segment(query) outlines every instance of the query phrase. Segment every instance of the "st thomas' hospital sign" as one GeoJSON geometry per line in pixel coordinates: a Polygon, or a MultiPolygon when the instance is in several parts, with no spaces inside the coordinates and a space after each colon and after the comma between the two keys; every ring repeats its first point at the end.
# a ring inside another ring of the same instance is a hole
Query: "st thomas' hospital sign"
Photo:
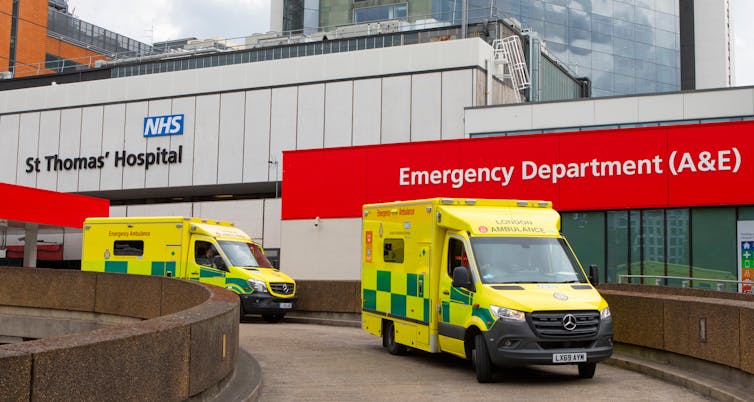
{"type": "MultiPolygon", "coordinates": [[[[65,157],[58,154],[54,154],[35,157],[26,157],[25,162],[25,172],[29,173],[46,171],[50,172],[101,169],[108,163],[112,163],[115,168],[141,166],[146,170],[155,165],[169,165],[182,163],[183,151],[183,146],[179,145],[177,150],[158,147],[152,152],[131,153],[125,150],[108,151],[99,155],[95,155],[71,157],[65,157]]],[[[144,117],[143,135],[144,138],[183,134],[185,115],[181,114],[173,115],[144,117]]]]}

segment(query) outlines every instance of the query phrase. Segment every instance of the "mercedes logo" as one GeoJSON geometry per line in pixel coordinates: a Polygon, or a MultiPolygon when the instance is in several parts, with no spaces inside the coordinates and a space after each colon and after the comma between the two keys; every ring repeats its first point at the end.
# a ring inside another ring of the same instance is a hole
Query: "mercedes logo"
{"type": "Polygon", "coordinates": [[[282,289],[284,293],[287,293],[288,291],[288,284],[283,284],[282,289]]]}
{"type": "Polygon", "coordinates": [[[575,316],[571,314],[568,314],[563,317],[562,322],[563,328],[569,331],[573,331],[577,326],[577,322],[575,316]]]}

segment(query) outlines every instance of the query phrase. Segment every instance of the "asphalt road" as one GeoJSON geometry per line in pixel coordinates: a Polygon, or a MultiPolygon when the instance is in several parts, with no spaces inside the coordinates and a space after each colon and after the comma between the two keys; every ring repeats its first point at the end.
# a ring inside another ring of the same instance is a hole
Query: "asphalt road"
{"type": "Polygon", "coordinates": [[[262,387],[259,402],[292,401],[537,401],[546,400],[569,401],[705,401],[702,396],[684,388],[637,373],[599,363],[594,379],[578,379],[576,366],[538,366],[500,370],[494,383],[484,384],[477,383],[471,364],[452,356],[414,351],[404,356],[391,356],[381,346],[381,340],[358,328],[289,323],[269,324],[257,321],[240,325],[240,345],[257,359],[262,369],[262,387]]]}

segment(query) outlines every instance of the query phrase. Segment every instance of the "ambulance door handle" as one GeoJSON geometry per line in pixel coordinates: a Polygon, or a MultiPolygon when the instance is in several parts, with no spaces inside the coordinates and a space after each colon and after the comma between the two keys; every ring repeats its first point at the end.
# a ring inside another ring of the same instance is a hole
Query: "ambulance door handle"
{"type": "Polygon", "coordinates": [[[443,293],[445,295],[449,295],[449,291],[448,290],[444,290],[443,293]]]}
{"type": "Polygon", "coordinates": [[[190,274],[194,275],[198,275],[200,273],[198,272],[193,272],[190,274]]]}

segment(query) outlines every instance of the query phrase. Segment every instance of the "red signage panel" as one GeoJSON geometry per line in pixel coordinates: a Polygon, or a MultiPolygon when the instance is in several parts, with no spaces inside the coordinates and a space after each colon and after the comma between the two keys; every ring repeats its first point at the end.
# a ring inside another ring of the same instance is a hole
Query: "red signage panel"
{"type": "Polygon", "coordinates": [[[568,133],[438,141],[284,152],[284,189],[282,219],[359,217],[362,204],[432,197],[539,199],[553,201],[555,208],[561,210],[592,210],[754,204],[754,192],[748,192],[741,186],[754,178],[754,121],[576,132],[568,133]]]}

